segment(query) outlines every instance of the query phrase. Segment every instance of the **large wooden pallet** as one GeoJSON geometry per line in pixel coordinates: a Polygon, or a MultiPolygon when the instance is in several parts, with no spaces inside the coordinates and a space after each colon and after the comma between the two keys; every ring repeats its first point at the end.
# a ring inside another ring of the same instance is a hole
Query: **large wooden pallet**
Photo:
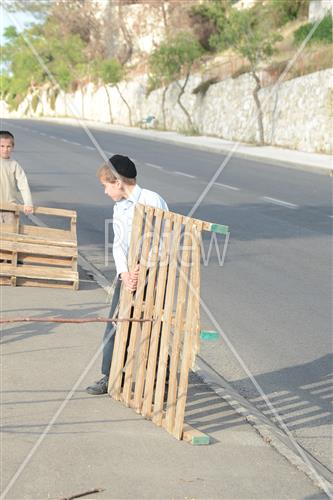
{"type": "Polygon", "coordinates": [[[0,204],[0,210],[9,210],[13,212],[15,217],[13,224],[0,224],[0,284],[16,286],[30,286],[68,288],[78,289],[79,281],[77,266],[77,256],[76,215],[75,211],[42,207],[34,207],[34,214],[65,218],[69,225],[69,229],[61,229],[21,224],[20,217],[23,207],[19,205],[0,204]]]}
{"type": "Polygon", "coordinates": [[[124,321],[118,325],[110,374],[108,391],[110,395],[165,429],[178,439],[184,439],[195,444],[207,444],[209,440],[207,436],[184,424],[184,417],[187,394],[189,370],[193,365],[199,349],[200,333],[200,286],[201,232],[205,230],[227,234],[228,227],[185,217],[181,215],[138,204],[135,209],[129,257],[129,269],[133,270],[138,262],[140,266],[138,288],[134,295],[122,287],[120,299],[119,318],[144,318],[153,321],[140,324],[128,321],[124,321]],[[169,383],[166,382],[169,355],[169,383]]]}

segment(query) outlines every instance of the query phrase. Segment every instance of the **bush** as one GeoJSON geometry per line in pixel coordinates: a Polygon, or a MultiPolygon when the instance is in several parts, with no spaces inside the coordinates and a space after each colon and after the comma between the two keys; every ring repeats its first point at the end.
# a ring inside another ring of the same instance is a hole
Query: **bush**
{"type": "MultiPolygon", "coordinates": [[[[313,33],[309,43],[332,43],[332,38],[333,34],[332,27],[332,17],[330,13],[327,16],[326,15],[313,33]]],[[[315,23],[308,23],[298,28],[294,33],[294,43],[298,45],[302,43],[308,35],[312,29],[315,23]]]]}

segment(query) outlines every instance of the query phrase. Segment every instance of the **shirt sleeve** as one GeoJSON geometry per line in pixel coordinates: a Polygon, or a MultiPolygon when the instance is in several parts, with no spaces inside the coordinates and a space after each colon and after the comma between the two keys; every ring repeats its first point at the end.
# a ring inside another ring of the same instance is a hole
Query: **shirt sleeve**
{"type": "Polygon", "coordinates": [[[33,203],[31,193],[26,175],[24,171],[21,166],[17,163],[16,162],[15,171],[15,176],[18,189],[20,191],[23,201],[24,205],[29,206],[33,206],[33,203]]]}
{"type": "Polygon", "coordinates": [[[114,239],[113,242],[113,255],[115,263],[117,276],[119,276],[124,272],[128,272],[127,255],[124,248],[124,238],[126,229],[120,218],[116,216],[114,211],[113,222],[114,239]]]}

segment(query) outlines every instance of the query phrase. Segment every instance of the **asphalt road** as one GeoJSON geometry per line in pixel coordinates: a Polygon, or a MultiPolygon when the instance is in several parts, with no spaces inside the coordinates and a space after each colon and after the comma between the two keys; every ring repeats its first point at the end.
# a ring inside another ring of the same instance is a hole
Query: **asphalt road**
{"type": "MultiPolygon", "coordinates": [[[[229,225],[231,232],[224,265],[220,267],[214,247],[208,265],[202,267],[202,296],[204,303],[203,327],[215,329],[216,322],[225,333],[218,343],[203,345],[201,355],[216,371],[232,383],[237,390],[270,417],[276,419],[254,386],[248,374],[252,374],[298,442],[328,468],[332,469],[331,455],[332,443],[331,423],[332,379],[332,284],[331,280],[332,264],[331,240],[332,220],[332,189],[330,177],[233,157],[192,215],[203,220],[229,225]]],[[[16,137],[15,157],[24,167],[28,175],[36,205],[76,209],[78,213],[78,234],[80,250],[85,257],[111,279],[113,275],[112,265],[105,262],[105,220],[112,218],[112,203],[104,194],[94,173],[103,160],[82,128],[31,120],[4,120],[2,126],[11,129],[16,137]]],[[[111,132],[90,129],[105,155],[125,153],[137,162],[140,185],[159,192],[167,201],[172,211],[188,215],[223,160],[222,155],[111,132]]]]}

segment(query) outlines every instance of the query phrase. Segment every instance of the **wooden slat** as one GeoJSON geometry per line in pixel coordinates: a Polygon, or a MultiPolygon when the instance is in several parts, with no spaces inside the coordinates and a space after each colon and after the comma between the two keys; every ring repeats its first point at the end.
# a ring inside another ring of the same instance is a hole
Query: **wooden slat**
{"type": "MultiPolygon", "coordinates": [[[[133,317],[139,317],[141,316],[144,293],[146,285],[146,277],[150,250],[151,246],[153,226],[153,219],[154,213],[153,209],[150,207],[146,209],[146,217],[144,229],[144,235],[141,253],[141,257],[140,259],[139,244],[135,245],[137,249],[136,253],[135,262],[140,261],[140,267],[138,285],[135,295],[134,304],[135,302],[133,317]]],[[[132,395],[132,379],[134,370],[135,358],[135,352],[137,345],[138,334],[142,331],[139,323],[131,325],[130,339],[127,351],[127,360],[125,368],[125,381],[123,391],[123,397],[126,404],[129,405],[132,395]]],[[[145,308],[144,318],[147,318],[147,312],[149,315],[149,308],[145,308]]]]}
{"type": "Polygon", "coordinates": [[[73,242],[74,240],[72,235],[70,231],[66,230],[56,229],[52,228],[26,225],[22,225],[20,228],[20,234],[36,237],[43,239],[49,239],[54,241],[65,242],[73,242]]]}
{"type": "MultiPolygon", "coordinates": [[[[229,231],[229,227],[225,225],[217,224],[213,223],[192,218],[182,215],[182,222],[185,226],[189,220],[193,226],[194,225],[195,225],[205,231],[214,232],[215,232],[226,235],[229,231]]],[[[173,220],[175,216],[179,216],[180,215],[172,212],[169,212],[165,213],[165,219],[169,218],[173,220]]]]}
{"type": "MultiPolygon", "coordinates": [[[[171,231],[171,221],[167,220],[164,225],[163,232],[162,249],[160,259],[159,269],[156,286],[156,299],[153,314],[155,321],[152,328],[148,363],[146,375],[146,380],[144,394],[144,400],[142,410],[142,416],[151,417],[152,413],[152,405],[156,373],[156,369],[158,348],[162,323],[162,315],[166,285],[166,281],[168,268],[168,259],[171,231]]],[[[158,256],[158,252],[159,242],[157,241],[156,259],[158,256]]],[[[158,214],[158,220],[161,221],[161,214],[158,214]]],[[[164,388],[163,386],[162,391],[164,396],[164,388]]]]}
{"type": "Polygon", "coordinates": [[[17,286],[41,287],[46,288],[58,288],[73,289],[73,287],[78,286],[78,281],[73,281],[63,282],[65,281],[58,282],[55,280],[52,281],[48,280],[42,280],[44,281],[28,278],[17,278],[16,281],[17,286]]]}
{"type": "Polygon", "coordinates": [[[17,241],[13,241],[1,240],[0,244],[1,250],[8,252],[16,252],[21,253],[47,256],[66,257],[70,258],[78,256],[77,248],[52,245],[40,245],[17,241]]]}
{"type": "Polygon", "coordinates": [[[188,424],[184,424],[182,436],[182,439],[187,442],[188,442],[193,445],[206,445],[210,444],[210,436],[194,428],[188,424]]]}
{"type": "Polygon", "coordinates": [[[190,279],[188,285],[188,293],[186,317],[183,347],[182,350],[180,375],[178,388],[176,409],[175,418],[175,423],[173,431],[173,435],[178,439],[181,439],[182,435],[188,384],[188,377],[192,359],[193,349],[192,344],[196,341],[195,336],[197,325],[197,318],[196,309],[197,305],[196,296],[196,280],[197,276],[195,263],[198,261],[198,254],[200,260],[200,248],[199,246],[195,228],[192,227],[192,266],[190,274],[190,279]]]}
{"type": "Polygon", "coordinates": [[[0,275],[0,285],[11,285],[11,281],[10,278],[6,277],[1,277],[0,275]]]}
{"type": "MultiPolygon", "coordinates": [[[[108,389],[109,394],[115,399],[119,400],[120,398],[122,376],[124,360],[129,328],[129,322],[121,322],[116,331],[115,343],[111,365],[108,389]]],[[[136,265],[137,245],[141,235],[142,231],[144,212],[144,208],[142,205],[138,205],[137,209],[135,210],[132,227],[132,231],[130,248],[128,261],[129,263],[129,270],[133,270],[136,265]]],[[[122,285],[120,300],[119,316],[123,318],[129,317],[132,305],[133,295],[132,293],[127,291],[122,285]]]]}
{"type": "Polygon", "coordinates": [[[38,236],[19,234],[11,232],[1,232],[1,224],[0,227],[0,245],[4,241],[24,242],[30,244],[34,244],[50,246],[73,247],[77,247],[77,242],[72,240],[62,241],[57,240],[59,239],[53,239],[46,236],[38,236]]]}
{"type": "Polygon", "coordinates": [[[166,289],[166,295],[163,316],[159,362],[158,367],[153,416],[153,422],[157,425],[162,426],[164,395],[166,376],[167,364],[169,349],[169,341],[172,323],[173,310],[175,298],[175,292],[177,268],[177,261],[181,228],[181,217],[175,218],[172,234],[172,244],[170,252],[168,274],[166,289]]]}
{"type": "MultiPolygon", "coordinates": [[[[68,257],[60,258],[46,257],[39,255],[35,255],[20,253],[18,256],[18,261],[20,265],[25,264],[31,264],[40,265],[38,264],[53,266],[57,266],[73,269],[72,264],[72,258],[68,257]]],[[[76,266],[73,272],[76,272],[76,266]]]]}
{"type": "Polygon", "coordinates": [[[193,257],[192,266],[193,264],[193,276],[191,284],[193,288],[194,292],[194,305],[193,309],[194,321],[194,338],[192,344],[192,354],[191,367],[194,367],[195,360],[195,356],[198,354],[200,346],[200,289],[201,283],[200,274],[201,252],[201,233],[202,227],[194,226],[193,229],[193,236],[195,240],[196,251],[193,257]]]}
{"type": "Polygon", "coordinates": [[[33,266],[27,265],[14,267],[12,264],[8,264],[0,263],[0,276],[11,276],[33,278],[42,279],[55,279],[61,281],[78,281],[78,273],[74,272],[70,269],[60,268],[50,268],[46,266],[33,266]]]}
{"type": "MultiPolygon", "coordinates": [[[[141,334],[140,343],[138,349],[137,370],[136,374],[134,400],[134,406],[137,412],[141,411],[142,403],[142,396],[144,388],[149,349],[152,327],[151,323],[143,323],[141,334]]],[[[153,245],[148,258],[150,260],[148,282],[146,290],[144,318],[150,319],[153,315],[154,305],[154,295],[156,280],[157,263],[158,257],[160,234],[163,214],[159,214],[156,218],[153,237],[153,245]]],[[[146,207],[146,210],[150,209],[150,207],[146,207]]],[[[145,255],[143,258],[146,259],[145,255]]]]}
{"type": "MultiPolygon", "coordinates": [[[[70,218],[72,217],[76,217],[76,211],[71,210],[54,208],[46,207],[34,207],[34,214],[39,215],[50,215],[62,217],[66,217],[70,218]]],[[[6,210],[22,212],[24,211],[24,206],[16,204],[10,204],[0,203],[0,210],[6,210]]]]}
{"type": "Polygon", "coordinates": [[[191,237],[191,229],[192,225],[188,222],[185,227],[185,231],[181,263],[177,297],[177,304],[175,324],[171,354],[171,360],[169,384],[167,406],[166,423],[168,432],[173,433],[175,415],[177,398],[177,374],[180,352],[183,331],[181,327],[183,320],[185,308],[187,285],[187,278],[189,269],[191,237]]]}

